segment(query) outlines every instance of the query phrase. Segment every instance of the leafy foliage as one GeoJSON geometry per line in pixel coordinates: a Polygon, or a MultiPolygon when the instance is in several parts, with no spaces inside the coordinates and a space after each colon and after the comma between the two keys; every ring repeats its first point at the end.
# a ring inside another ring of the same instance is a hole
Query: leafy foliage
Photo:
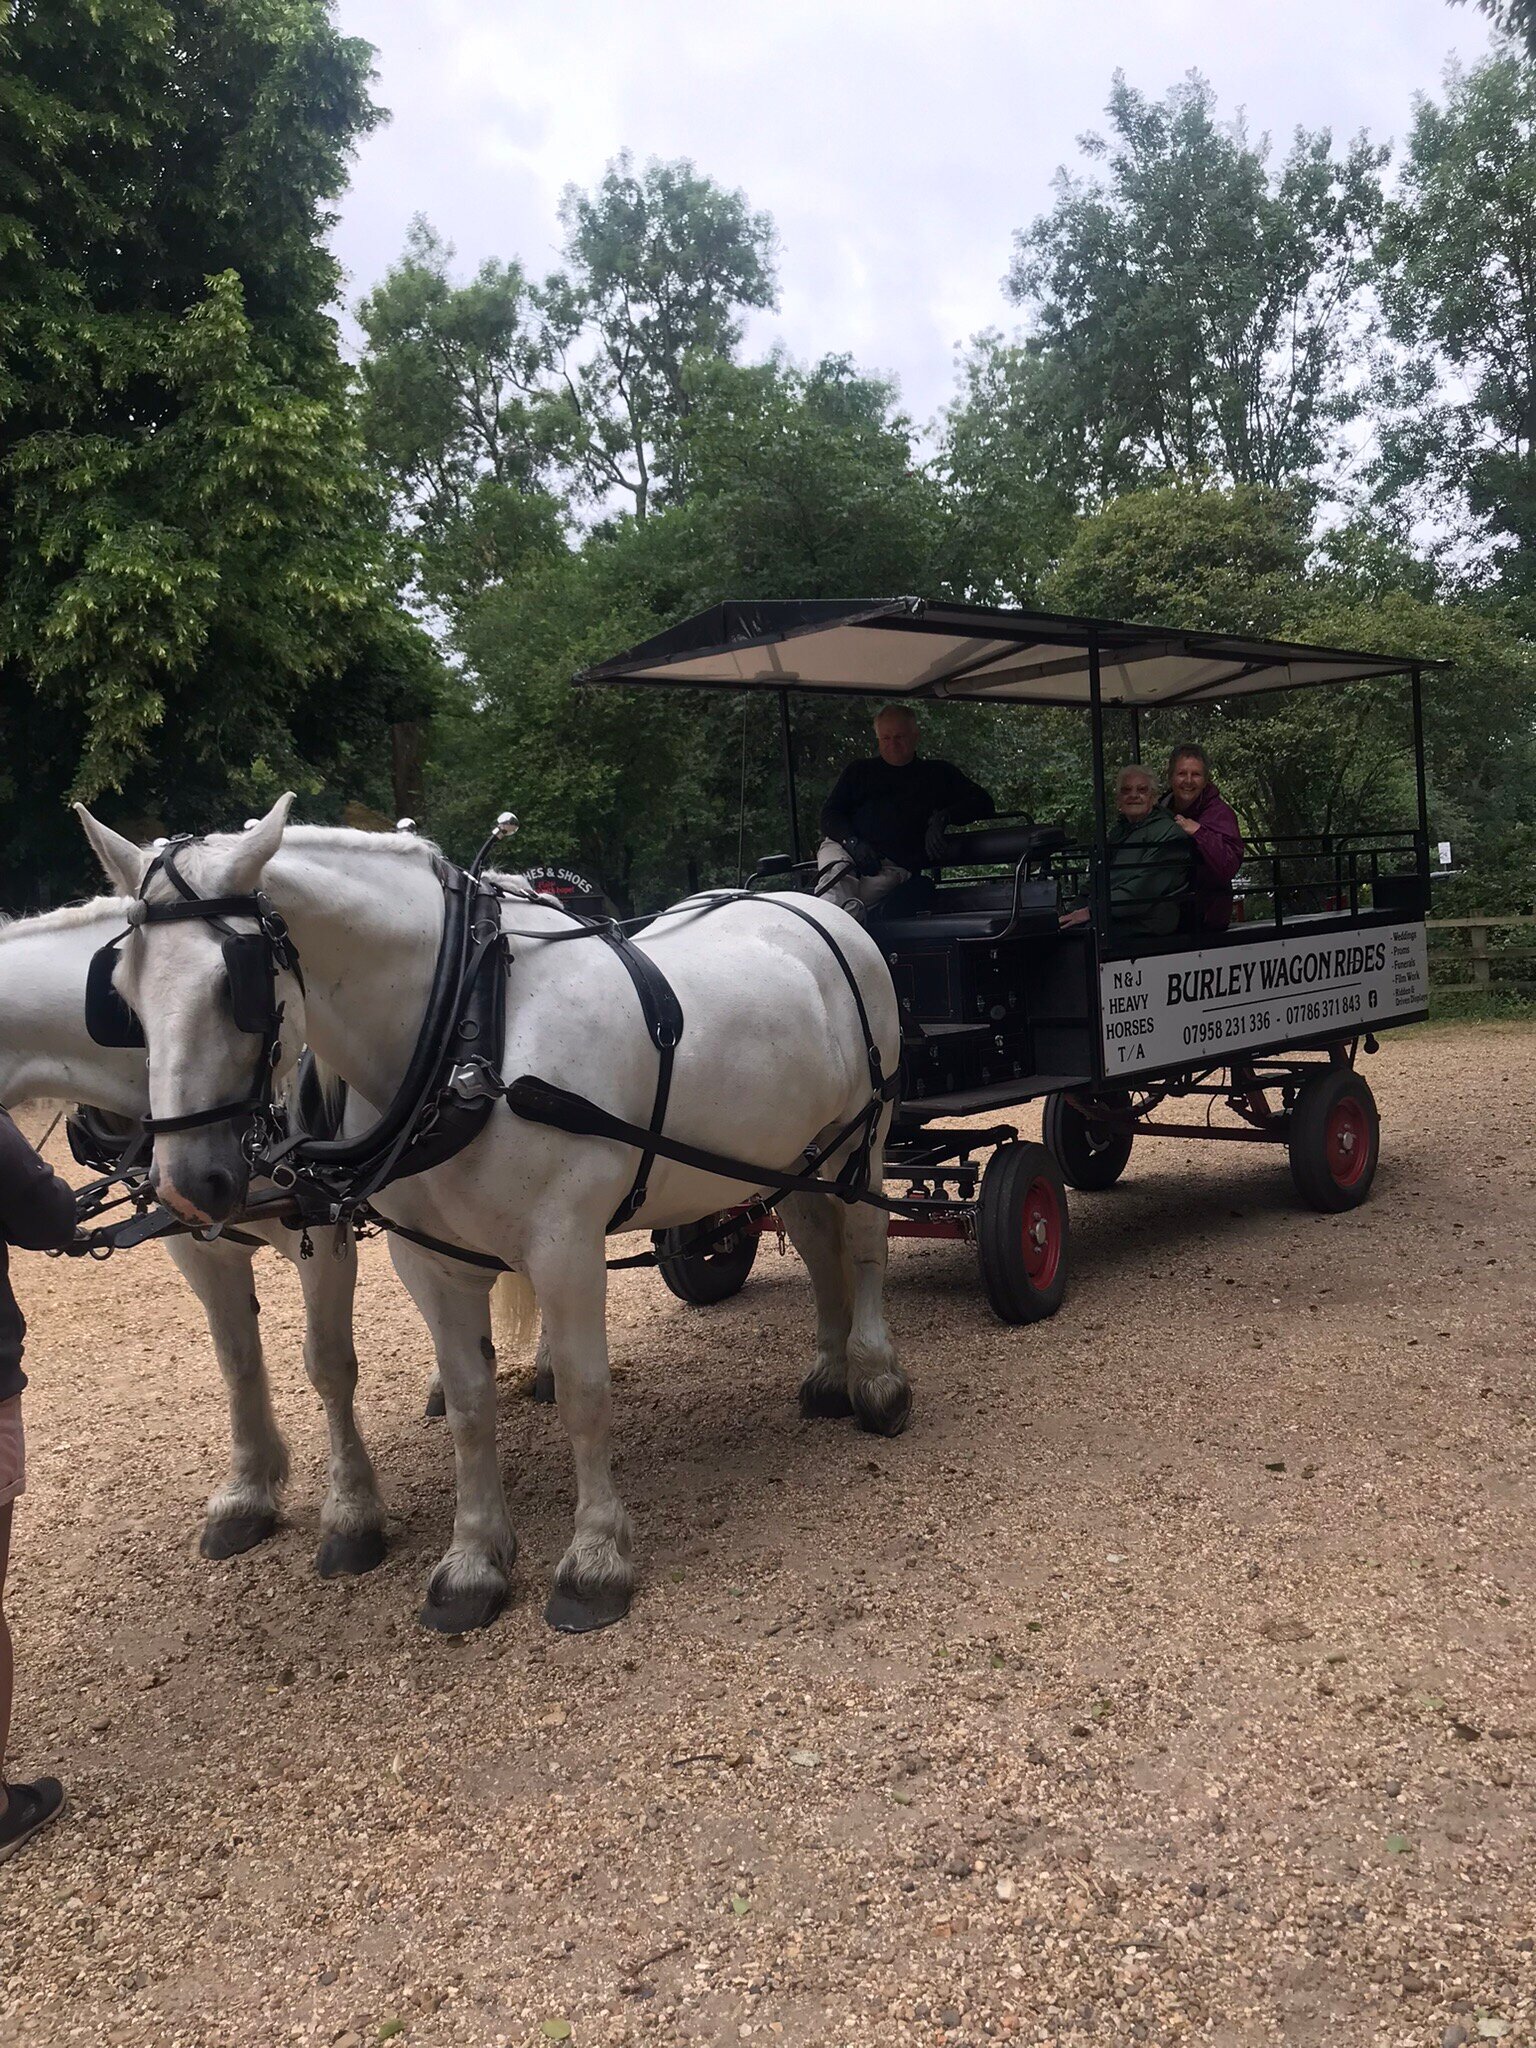
{"type": "Polygon", "coordinates": [[[550,378],[554,354],[532,291],[518,263],[487,261],[468,285],[454,286],[449,273],[454,251],[420,218],[413,222],[405,253],[357,309],[367,345],[361,364],[363,430],[392,492],[405,539],[404,570],[426,602],[451,613],[509,573],[530,548],[550,548],[560,541],[563,508],[541,487],[553,460],[550,378]]]}
{"type": "Polygon", "coordinates": [[[961,365],[961,391],[945,412],[937,468],[948,503],[943,577],[950,594],[977,602],[1030,604],[1037,594],[1040,577],[1069,539],[1076,510],[1106,494],[1103,479],[1092,475],[1090,438],[1064,361],[1035,342],[1010,342],[994,331],[979,336],[961,365]]]}
{"type": "MultiPolygon", "coordinates": [[[[1474,0],[1474,4],[1506,35],[1522,40],[1527,53],[1536,59],[1536,0],[1474,0]]],[[[1453,5],[1465,4],[1465,0],[1452,0],[1453,5]]]]}
{"type": "MultiPolygon", "coordinates": [[[[774,701],[688,693],[571,688],[572,674],[728,595],[831,595],[926,586],[940,511],[936,489],[914,462],[909,425],[894,409],[889,389],[834,358],[806,372],[777,360],[747,369],[721,362],[697,368],[677,449],[686,502],[610,522],[587,536],[580,549],[530,561],[468,614],[461,629],[467,664],[451,715],[440,720],[434,823],[451,844],[468,843],[486,815],[507,802],[523,821],[518,858],[571,859],[593,872],[620,903],[653,902],[683,886],[736,877],[740,860],[789,845],[781,791],[779,718],[774,701]]],[[[805,806],[818,803],[850,744],[867,749],[868,706],[794,706],[797,763],[805,806]]]]}
{"type": "Polygon", "coordinates": [[[597,502],[617,491],[631,496],[636,516],[646,517],[658,486],[668,482],[671,439],[691,408],[687,370],[691,358],[730,356],[741,337],[740,312],[774,305],[773,230],[768,216],[751,212],[742,194],[724,191],[686,161],[650,163],[639,173],[626,151],[610,164],[594,194],[568,187],[562,206],[568,269],[550,279],[543,297],[563,372],[563,427],[579,485],[597,502]]]}
{"type": "Polygon", "coordinates": [[[1266,142],[1251,143],[1240,121],[1222,128],[1209,85],[1196,73],[1155,102],[1116,76],[1108,110],[1114,140],[1086,137],[1085,152],[1108,167],[1104,182],[1058,173],[1056,207],[1018,236],[1009,286],[1017,302],[1034,307],[1039,347],[1060,362],[1073,430],[1089,452],[1088,472],[1101,494],[1161,475],[1276,487],[1314,478],[1333,448],[1332,427],[1350,410],[1344,375],[1352,349],[1351,316],[1381,204],[1379,174],[1386,153],[1362,138],[1337,155],[1328,131],[1299,131],[1277,175],[1268,168],[1266,142]]]}
{"type": "MultiPolygon", "coordinates": [[[[505,804],[523,817],[519,859],[564,858],[590,870],[626,908],[649,905],[787,845],[775,698],[572,688],[573,673],[723,597],[930,594],[1271,634],[1455,662],[1455,684],[1427,683],[1432,823],[1469,861],[1467,908],[1525,905],[1536,843],[1536,654],[1536,66],[1511,43],[1419,105],[1394,200],[1382,202],[1383,148],[1299,129],[1278,160],[1192,76],[1158,99],[1115,77],[1107,133],[1016,242],[1008,285],[1029,326],[976,337],[927,451],[891,387],[845,358],[742,360],[744,317],[775,302],[773,223],[689,164],[615,158],[592,191],[567,190],[563,265],[542,281],[510,254],[458,280],[451,249],[424,221],[358,310],[366,346],[355,378],[339,358],[327,231],[352,144],[374,123],[367,47],[339,36],[322,0],[0,0],[0,895],[15,901],[82,870],[63,797],[97,796],[139,830],[221,823],[291,781],[321,816],[355,799],[384,809],[425,754],[424,821],[461,854],[505,804]],[[1380,310],[1394,353],[1373,384],[1359,373],[1380,310]],[[1353,471],[1374,445],[1374,498],[1359,504],[1353,471]]],[[[1403,824],[1416,804],[1401,684],[1232,702],[1146,721],[1148,756],[1194,730],[1254,832],[1403,824]]],[[[1084,827],[1091,812],[1085,719],[1010,707],[945,706],[923,737],[992,788],[1002,806],[1084,827]]],[[[794,703],[802,850],[814,842],[814,808],[849,753],[869,750],[867,702],[794,703]]],[[[1506,29],[1528,20],[1523,0],[1487,0],[1506,29]]]]}
{"type": "MultiPolygon", "coordinates": [[[[1252,631],[1368,653],[1378,651],[1452,664],[1453,674],[1424,682],[1431,813],[1436,837],[1449,837],[1475,873],[1484,908],[1506,908],[1530,895],[1529,855],[1536,836],[1536,650],[1498,616],[1444,602],[1408,577],[1374,537],[1342,536],[1328,553],[1311,557],[1296,500],[1257,491],[1206,492],[1166,489],[1126,496],[1080,526],[1047,593],[1062,608],[1196,628],[1252,631]]],[[[1412,820],[1416,802],[1406,684],[1387,680],[1320,691],[1278,692],[1206,707],[1197,715],[1157,711],[1145,721],[1148,759],[1189,736],[1209,746],[1219,778],[1252,834],[1278,836],[1399,827],[1412,820]]]]}
{"type": "Polygon", "coordinates": [[[1382,296],[1392,333],[1407,352],[1387,383],[1385,397],[1395,408],[1384,437],[1382,480],[1389,496],[1438,514],[1460,544],[1467,507],[1490,539],[1496,569],[1509,589],[1536,606],[1536,63],[1501,54],[1465,73],[1448,74],[1444,104],[1419,100],[1398,196],[1388,209],[1380,246],[1382,296]]]}
{"type": "Polygon", "coordinates": [[[289,780],[317,793],[328,778],[381,776],[389,723],[428,703],[433,660],[396,612],[382,567],[385,506],[367,478],[328,307],[339,278],[322,241],[353,139],[373,124],[367,47],[336,35],[321,0],[184,0],[173,9],[145,0],[18,0],[0,22],[0,110],[10,142],[0,170],[0,546],[7,566],[0,622],[0,758],[7,764],[0,889],[16,898],[42,871],[84,871],[63,797],[109,794],[132,821],[224,822],[289,780]]]}

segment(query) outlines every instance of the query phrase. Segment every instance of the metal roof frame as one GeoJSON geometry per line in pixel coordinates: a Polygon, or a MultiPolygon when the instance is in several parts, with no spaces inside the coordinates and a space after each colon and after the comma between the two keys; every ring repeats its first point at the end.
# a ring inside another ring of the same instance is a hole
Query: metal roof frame
{"type": "Polygon", "coordinates": [[[726,601],[578,675],[580,685],[631,685],[992,703],[1017,702],[1085,710],[1094,703],[1140,709],[1417,673],[1448,665],[1414,656],[1372,653],[1127,622],[900,597],[882,599],[726,601]]]}

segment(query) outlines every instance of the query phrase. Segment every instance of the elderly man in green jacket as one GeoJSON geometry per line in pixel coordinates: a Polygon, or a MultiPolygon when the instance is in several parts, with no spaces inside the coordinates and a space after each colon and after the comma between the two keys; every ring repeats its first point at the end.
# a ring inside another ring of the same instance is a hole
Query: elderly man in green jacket
{"type": "MultiPolygon", "coordinates": [[[[1116,819],[1107,832],[1111,936],[1164,936],[1177,930],[1180,901],[1188,894],[1191,872],[1191,843],[1173,816],[1157,805],[1157,788],[1149,772],[1138,763],[1121,768],[1116,781],[1116,819]]],[[[1087,923],[1091,911],[1082,905],[1062,917],[1063,928],[1087,923]]]]}

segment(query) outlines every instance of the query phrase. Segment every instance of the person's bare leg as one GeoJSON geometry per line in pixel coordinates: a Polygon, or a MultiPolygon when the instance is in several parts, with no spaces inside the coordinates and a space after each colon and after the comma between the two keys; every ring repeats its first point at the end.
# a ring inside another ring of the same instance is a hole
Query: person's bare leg
{"type": "Polygon", "coordinates": [[[7,1503],[0,1511],[0,1820],[4,1819],[10,1805],[4,1782],[4,1764],[10,1728],[14,1677],[12,1641],[4,1612],[4,1597],[13,1515],[13,1503],[7,1503]]]}
{"type": "Polygon", "coordinates": [[[56,1778],[43,1777],[29,1783],[6,1783],[4,1777],[5,1748],[9,1738],[13,1688],[13,1657],[11,1640],[3,1609],[4,1584],[8,1565],[13,1509],[12,1502],[0,1508],[0,1864],[5,1862],[59,1816],[67,1803],[64,1788],[56,1778]]]}

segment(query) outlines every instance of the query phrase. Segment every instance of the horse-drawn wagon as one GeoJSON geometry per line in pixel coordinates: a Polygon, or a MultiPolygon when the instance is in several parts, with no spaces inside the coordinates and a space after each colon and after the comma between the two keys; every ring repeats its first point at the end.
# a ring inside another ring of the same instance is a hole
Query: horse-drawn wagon
{"type": "MultiPolygon", "coordinates": [[[[1377,1167],[1380,1120],[1358,1062],[1384,1029],[1425,1017],[1429,859],[1421,675],[1437,664],[1401,657],[907,598],[901,600],[731,603],[718,606],[584,673],[583,684],[773,692],[780,708],[791,854],[760,864],[762,879],[802,867],[791,706],[795,696],[859,696],[892,702],[1015,704],[1083,709],[1091,722],[1092,841],[1074,846],[1063,829],[1018,818],[948,835],[921,909],[870,921],[896,983],[903,1029],[902,1097],[885,1155],[887,1182],[906,1191],[892,1234],[975,1240],[987,1297],[1004,1321],[1035,1321],[1060,1305],[1069,1272],[1067,1188],[1105,1189],[1120,1177],[1139,1138],[1161,1135],[1285,1145],[1297,1193],[1315,1209],[1344,1210],[1366,1199],[1377,1167]],[[1110,719],[1123,721],[1127,754],[1139,761],[1142,712],[1391,676],[1408,678],[1418,816],[1401,830],[1331,834],[1250,845],[1230,929],[1157,938],[1117,936],[1110,914],[1105,751],[1110,719]],[[976,1122],[1043,1098],[1043,1144],[1021,1142],[1012,1123],[976,1122]],[[1089,921],[1064,930],[1060,912],[1079,890],[1093,907],[1089,921]],[[1168,1108],[1203,1104],[1205,1116],[1170,1122],[1168,1108]]],[[[766,1217],[743,1216],[737,1231],[690,1255],[680,1232],[659,1240],[664,1278],[685,1299],[718,1301],[745,1281],[766,1217]]]]}
{"type": "MultiPolygon", "coordinates": [[[[459,1478],[453,1541],[429,1579],[423,1620],[448,1634],[484,1625],[506,1600],[515,1545],[497,1464],[489,1293],[496,1274],[524,1276],[541,1308],[540,1365],[556,1389],[576,1464],[577,1512],[546,1613],[559,1629],[603,1627],[626,1611],[634,1581],[629,1521],[612,1475],[605,1296],[608,1239],[636,1223],[656,1231],[663,1276],[696,1299],[741,1284],[762,1218],[775,1210],[805,1261],[816,1301],[816,1343],[800,1406],[894,1436],[912,1401],[882,1305],[887,1229],[976,1241],[988,1298],[1007,1321],[1034,1321],[1060,1304],[1068,1266],[1066,1185],[1107,1186],[1171,1100],[1225,1099],[1238,1119],[1209,1133],[1287,1143],[1301,1194],[1328,1209],[1363,1200],[1377,1164],[1377,1113],[1355,1061],[1382,1028],[1424,1015],[1428,867],[1420,667],[1415,661],[898,599],[890,602],[722,607],[594,671],[590,680],[775,691],[782,705],[793,852],[759,866],[763,880],[797,866],[790,692],[1085,705],[1092,727],[1094,829],[1090,845],[1019,819],[940,843],[927,902],[861,929],[835,908],[789,891],[712,890],[663,912],[638,935],[483,866],[510,814],[464,871],[419,837],[288,826],[289,796],[244,831],[137,846],[87,814],[86,831],[117,894],[46,924],[46,945],[90,936],[70,1029],[99,1048],[151,1055],[136,1077],[152,1156],[129,1175],[136,1210],[158,1198],[198,1233],[276,1212],[307,1255],[313,1226],[345,1253],[359,1224],[387,1226],[412,1254],[403,1275],[432,1327],[459,1478]],[[1111,922],[1104,783],[1105,717],[1154,705],[1399,674],[1411,677],[1419,819],[1409,831],[1258,850],[1241,920],[1226,937],[1119,942],[1111,922]],[[308,1127],[290,1089],[303,1045],[359,1099],[361,1128],[330,1137],[308,1127]],[[1043,1096],[1047,1145],[985,1118],[1043,1096]],[[1064,927],[1060,906],[1081,883],[1094,914],[1064,927]]],[[[351,1368],[335,1395],[332,1448],[371,1480],[350,1422],[351,1368]]],[[[374,1495],[344,1533],[360,1537],[337,1569],[363,1569],[379,1555],[374,1495]]],[[[149,1213],[82,1237],[77,1249],[104,1250],[161,1228],[149,1213]]]]}

